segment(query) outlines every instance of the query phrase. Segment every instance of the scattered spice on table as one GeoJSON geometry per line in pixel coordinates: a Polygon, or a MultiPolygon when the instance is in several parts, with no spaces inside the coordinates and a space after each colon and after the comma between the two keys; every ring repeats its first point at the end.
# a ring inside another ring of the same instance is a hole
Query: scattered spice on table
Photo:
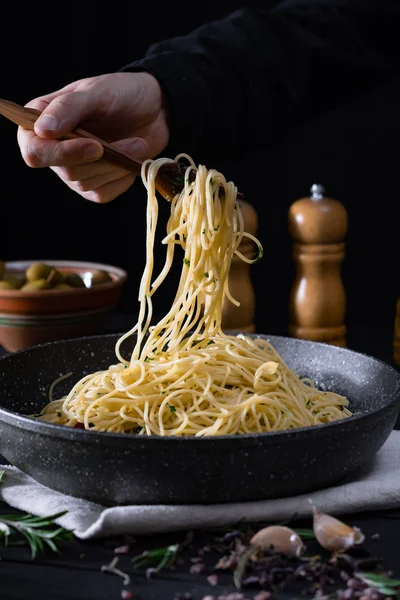
{"type": "Polygon", "coordinates": [[[225,533],[215,532],[193,532],[193,541],[184,545],[191,555],[183,561],[187,554],[179,544],[141,554],[133,559],[133,565],[143,567],[155,562],[154,574],[163,568],[172,569],[179,561],[185,564],[190,575],[204,576],[211,588],[221,584],[229,588],[234,584],[237,590],[224,593],[209,593],[201,598],[190,592],[176,592],[173,600],[268,600],[277,594],[288,593],[293,597],[317,600],[378,600],[400,598],[400,579],[393,578],[391,572],[384,569],[381,558],[374,556],[363,547],[365,536],[360,530],[328,515],[314,512],[317,517],[311,529],[291,529],[286,526],[268,526],[257,531],[249,525],[243,525],[225,533]],[[206,543],[199,546],[199,535],[206,539],[206,543]]]}
{"type": "MultiPolygon", "coordinates": [[[[144,571],[146,579],[155,576],[161,571],[186,568],[190,575],[204,578],[210,588],[210,592],[201,598],[193,596],[192,592],[177,590],[173,600],[268,600],[281,593],[290,593],[291,597],[319,600],[400,600],[400,579],[394,578],[392,572],[385,569],[381,558],[370,553],[364,546],[365,536],[361,531],[335,518],[320,512],[314,506],[312,529],[292,529],[287,525],[268,525],[263,527],[242,523],[225,531],[219,530],[189,531],[183,541],[163,547],[144,551],[130,558],[133,571],[144,571]],[[213,593],[216,586],[231,588],[236,586],[236,591],[213,593]]],[[[58,541],[72,538],[74,533],[56,525],[55,520],[66,513],[60,513],[46,517],[39,517],[26,514],[0,515],[0,535],[6,543],[18,536],[30,546],[32,558],[47,547],[56,552],[58,541]]],[[[110,563],[101,567],[101,571],[122,577],[124,587],[132,583],[130,575],[117,567],[120,555],[130,555],[135,546],[133,538],[125,536],[124,540],[113,548],[114,556],[110,563]]],[[[135,593],[125,588],[121,590],[121,600],[135,600],[135,593]]],[[[375,532],[370,539],[379,540],[379,532],[375,532]]],[[[4,478],[4,472],[0,472],[0,483],[4,478]]]]}
{"type": "Polygon", "coordinates": [[[101,571],[103,572],[112,574],[121,577],[123,580],[124,585],[128,585],[132,582],[131,581],[130,575],[116,567],[118,563],[119,559],[117,556],[112,559],[110,563],[101,567],[101,571]]]}

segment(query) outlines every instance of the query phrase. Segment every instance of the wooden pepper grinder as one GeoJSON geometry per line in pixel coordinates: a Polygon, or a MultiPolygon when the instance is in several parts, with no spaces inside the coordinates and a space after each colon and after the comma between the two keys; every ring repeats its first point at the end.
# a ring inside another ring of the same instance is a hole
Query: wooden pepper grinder
{"type": "Polygon", "coordinates": [[[317,183],[311,186],[311,195],[293,202],[289,210],[289,232],[293,242],[293,257],[296,269],[296,276],[291,290],[289,304],[289,336],[328,343],[339,346],[346,346],[346,327],[345,323],[346,297],[341,275],[341,266],[345,251],[344,241],[348,225],[347,211],[339,201],[325,196],[323,187],[317,183]]]}
{"type": "MultiPolygon", "coordinates": [[[[255,315],[255,294],[250,275],[250,264],[245,262],[237,256],[233,256],[228,278],[229,288],[231,295],[241,304],[238,307],[226,298],[222,310],[222,328],[226,331],[235,332],[253,333],[255,329],[254,319],[255,315]]],[[[244,201],[240,201],[240,207],[242,212],[244,223],[244,231],[256,236],[258,225],[258,216],[254,208],[248,203],[244,201]]],[[[254,244],[250,239],[245,237],[239,247],[240,252],[246,257],[251,258],[254,256],[254,244]]]]}

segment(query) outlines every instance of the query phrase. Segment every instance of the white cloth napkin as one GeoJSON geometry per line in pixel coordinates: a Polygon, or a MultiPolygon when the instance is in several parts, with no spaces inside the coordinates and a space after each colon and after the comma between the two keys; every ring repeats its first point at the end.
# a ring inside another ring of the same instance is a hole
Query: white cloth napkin
{"type": "Polygon", "coordinates": [[[106,507],[53,491],[42,485],[12,466],[0,466],[0,470],[6,471],[5,481],[0,485],[0,498],[12,507],[40,516],[46,516],[67,510],[66,514],[57,520],[60,525],[75,532],[76,537],[84,539],[124,534],[141,535],[228,525],[241,521],[256,522],[273,522],[310,516],[312,507],[310,500],[321,511],[334,515],[400,507],[400,431],[393,431],[368,469],[355,480],[312,493],[293,497],[253,502],[212,505],[138,505],[106,507]]]}

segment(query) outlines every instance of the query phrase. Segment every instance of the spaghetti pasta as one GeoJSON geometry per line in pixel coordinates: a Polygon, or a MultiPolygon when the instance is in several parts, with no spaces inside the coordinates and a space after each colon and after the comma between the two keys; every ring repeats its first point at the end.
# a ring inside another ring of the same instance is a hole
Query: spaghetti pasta
{"type": "Polygon", "coordinates": [[[153,280],[153,255],[158,212],[155,179],[159,168],[172,159],[147,160],[142,167],[142,180],[147,190],[147,213],[146,262],[139,290],[139,315],[136,325],[118,339],[115,350],[117,362],[104,371],[99,371],[82,378],[63,399],[49,401],[38,418],[53,423],[105,432],[131,433],[162,436],[215,436],[284,430],[329,422],[351,416],[348,399],[335,392],[318,390],[311,380],[299,377],[266,339],[243,335],[230,335],[222,330],[222,309],[225,298],[238,305],[229,292],[228,274],[234,254],[250,264],[262,256],[262,248],[258,239],[245,232],[236,187],[219,172],[201,165],[196,166],[190,156],[182,153],[174,159],[188,162],[183,189],[173,199],[165,237],[166,259],[162,272],[153,280]],[[152,296],[166,278],[175,256],[178,245],[183,251],[181,276],[175,298],[169,311],[158,323],[152,325],[152,296]],[[239,246],[244,236],[251,238],[258,250],[256,258],[250,259],[240,253],[239,246]],[[132,334],[137,337],[129,360],[122,356],[121,343],[132,334]]]}

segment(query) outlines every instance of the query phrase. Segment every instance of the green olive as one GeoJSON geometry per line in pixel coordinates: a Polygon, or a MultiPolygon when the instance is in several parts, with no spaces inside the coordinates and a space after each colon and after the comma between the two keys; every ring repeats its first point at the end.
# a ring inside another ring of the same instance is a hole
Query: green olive
{"type": "Polygon", "coordinates": [[[26,271],[26,277],[29,283],[38,280],[42,280],[42,279],[46,280],[53,268],[46,264],[37,262],[31,264],[26,271]]]}
{"type": "Polygon", "coordinates": [[[36,279],[38,280],[30,281],[29,282],[22,286],[21,291],[36,291],[47,290],[51,288],[51,286],[46,279],[36,279]]]}
{"type": "Polygon", "coordinates": [[[66,283],[62,282],[57,284],[52,288],[55,289],[73,289],[73,286],[70,285],[66,283]]]}
{"type": "Polygon", "coordinates": [[[0,279],[2,279],[4,275],[6,269],[5,268],[5,263],[4,261],[0,261],[0,279]]]}
{"type": "Polygon", "coordinates": [[[46,277],[47,280],[50,284],[52,286],[62,283],[65,281],[65,277],[64,273],[60,271],[55,268],[52,268],[47,278],[46,277]]]}
{"type": "Polygon", "coordinates": [[[0,281],[0,290],[14,290],[15,288],[11,285],[9,281],[1,280],[0,281]]]}
{"type": "Polygon", "coordinates": [[[98,271],[93,271],[91,281],[91,286],[94,286],[113,281],[109,273],[103,270],[96,270],[98,271]]]}
{"type": "Polygon", "coordinates": [[[66,273],[65,282],[72,287],[81,288],[82,288],[86,287],[84,282],[81,276],[74,272],[71,272],[67,274],[66,273]]]}
{"type": "Polygon", "coordinates": [[[13,275],[8,275],[6,274],[3,280],[3,281],[8,283],[11,287],[13,289],[20,289],[25,283],[25,278],[19,277],[17,277],[13,275]]]}

